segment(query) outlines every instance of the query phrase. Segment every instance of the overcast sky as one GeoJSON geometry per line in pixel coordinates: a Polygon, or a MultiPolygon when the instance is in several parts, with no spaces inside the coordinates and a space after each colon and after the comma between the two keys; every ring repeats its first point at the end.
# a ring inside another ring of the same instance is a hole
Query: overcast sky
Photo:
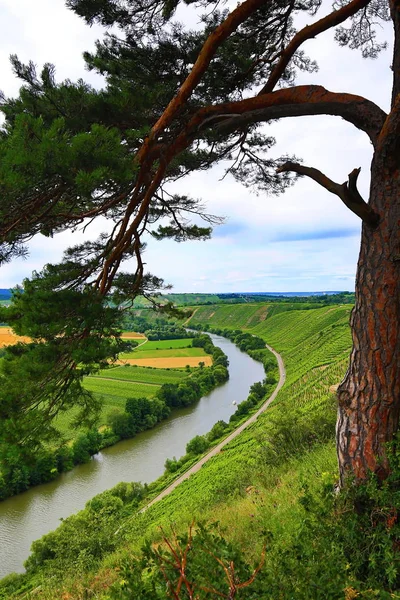
{"type": "MultiPolygon", "coordinates": [[[[303,178],[282,196],[256,195],[228,177],[221,181],[224,167],[220,166],[210,171],[196,173],[175,185],[174,190],[202,198],[207,204],[208,212],[226,217],[226,223],[214,229],[213,239],[206,242],[187,242],[183,243],[150,241],[145,256],[148,270],[171,283],[175,292],[293,291],[353,290],[360,239],[360,222],[338,199],[310,180],[303,178]]],[[[0,88],[9,96],[17,95],[19,84],[11,72],[8,56],[15,52],[22,61],[33,60],[40,68],[45,61],[56,64],[58,80],[83,78],[98,87],[101,83],[100,77],[85,71],[82,52],[93,48],[95,40],[103,35],[99,27],[90,28],[63,5],[65,0],[0,0],[1,29],[0,46],[0,88]]],[[[364,198],[368,197],[371,146],[366,135],[338,117],[306,117],[281,120],[268,129],[277,137],[277,146],[272,150],[274,157],[286,153],[301,156],[306,165],[318,168],[335,181],[343,182],[354,167],[362,167],[359,186],[364,198]]],[[[392,49],[382,52],[377,60],[364,60],[358,52],[340,48],[333,42],[333,35],[329,32],[310,42],[303,48],[319,62],[319,73],[301,75],[297,82],[323,85],[331,91],[353,93],[365,96],[387,110],[390,99],[392,49]]],[[[18,284],[34,270],[61,258],[63,249],[77,241],[67,231],[50,240],[39,236],[31,242],[29,259],[16,261],[0,269],[0,289],[18,284]]],[[[104,221],[91,229],[92,236],[106,228],[104,221]]],[[[388,24],[382,31],[391,43],[391,29],[388,24]]]]}

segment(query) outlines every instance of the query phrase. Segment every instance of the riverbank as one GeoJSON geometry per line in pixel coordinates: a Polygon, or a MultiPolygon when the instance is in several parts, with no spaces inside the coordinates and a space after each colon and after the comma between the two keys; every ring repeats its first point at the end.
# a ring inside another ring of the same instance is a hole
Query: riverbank
{"type": "Polygon", "coordinates": [[[255,422],[260,415],[264,413],[277,396],[284,384],[286,379],[286,372],[281,355],[275,351],[272,347],[266,344],[267,349],[274,355],[277,361],[279,372],[279,380],[274,391],[254,414],[247,419],[233,431],[224,439],[215,446],[182,475],[178,477],[175,481],[168,486],[150,502],[143,507],[139,512],[143,512],[168,495],[177,487],[191,476],[196,473],[212,458],[221,452],[225,446],[231,442],[245,430],[250,425],[255,422]]]}

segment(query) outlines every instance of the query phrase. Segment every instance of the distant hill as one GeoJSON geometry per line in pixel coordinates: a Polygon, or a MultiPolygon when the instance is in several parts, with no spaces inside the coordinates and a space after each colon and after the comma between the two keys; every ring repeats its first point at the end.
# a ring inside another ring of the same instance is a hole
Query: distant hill
{"type": "MultiPolygon", "coordinates": [[[[349,292],[327,291],[322,291],[318,292],[239,292],[207,294],[195,293],[177,293],[163,294],[159,299],[160,302],[171,302],[177,306],[184,306],[226,304],[232,304],[253,303],[273,301],[274,303],[279,302],[304,302],[305,297],[308,302],[328,304],[349,303],[354,303],[354,293],[349,292]]],[[[134,308],[146,308],[151,304],[144,298],[139,296],[135,299],[134,308]]]]}
{"type": "MultiPolygon", "coordinates": [[[[166,301],[169,301],[179,306],[190,305],[233,304],[251,302],[264,302],[270,299],[276,302],[280,300],[300,298],[309,298],[311,302],[345,303],[354,301],[354,294],[349,292],[327,291],[321,291],[319,292],[245,292],[217,293],[213,294],[199,293],[166,294],[161,297],[166,301]],[[329,302],[328,297],[332,297],[329,302]]],[[[8,301],[11,297],[11,289],[0,288],[0,301],[8,301]]],[[[149,306],[149,301],[139,296],[135,301],[135,307],[140,308],[149,306]]]]}

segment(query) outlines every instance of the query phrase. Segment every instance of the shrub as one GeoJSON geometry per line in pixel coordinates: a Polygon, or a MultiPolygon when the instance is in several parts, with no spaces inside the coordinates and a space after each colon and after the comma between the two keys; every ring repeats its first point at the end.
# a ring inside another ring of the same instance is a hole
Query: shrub
{"type": "Polygon", "coordinates": [[[221,437],[224,433],[228,425],[225,421],[221,420],[214,424],[214,425],[210,431],[207,435],[207,438],[209,442],[211,442],[221,437]]]}
{"type": "Polygon", "coordinates": [[[186,447],[186,453],[196,455],[201,454],[206,451],[209,446],[206,436],[197,435],[189,441],[186,447]]]}

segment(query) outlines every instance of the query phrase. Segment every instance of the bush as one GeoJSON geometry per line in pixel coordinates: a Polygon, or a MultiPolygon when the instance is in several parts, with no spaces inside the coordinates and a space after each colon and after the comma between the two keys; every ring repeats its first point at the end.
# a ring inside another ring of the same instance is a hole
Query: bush
{"type": "Polygon", "coordinates": [[[214,424],[214,425],[210,431],[207,435],[207,438],[209,442],[211,442],[223,436],[224,433],[228,426],[228,425],[225,421],[221,420],[214,424]]]}
{"type": "Polygon", "coordinates": [[[207,450],[209,446],[209,444],[206,437],[204,436],[197,435],[189,441],[186,447],[186,453],[196,455],[201,454],[207,450]]]}
{"type": "Polygon", "coordinates": [[[109,414],[107,418],[107,422],[111,429],[114,435],[119,439],[127,439],[133,437],[136,432],[136,428],[132,416],[126,412],[121,413],[118,409],[113,409],[109,414]]]}
{"type": "Polygon", "coordinates": [[[79,436],[73,444],[72,451],[73,461],[75,465],[87,462],[90,460],[91,456],[99,452],[102,445],[102,436],[97,429],[93,428],[86,433],[79,436]]]}
{"type": "Polygon", "coordinates": [[[180,467],[182,462],[178,461],[174,456],[172,460],[167,458],[164,465],[165,470],[169,473],[173,473],[177,471],[180,467]]]}

